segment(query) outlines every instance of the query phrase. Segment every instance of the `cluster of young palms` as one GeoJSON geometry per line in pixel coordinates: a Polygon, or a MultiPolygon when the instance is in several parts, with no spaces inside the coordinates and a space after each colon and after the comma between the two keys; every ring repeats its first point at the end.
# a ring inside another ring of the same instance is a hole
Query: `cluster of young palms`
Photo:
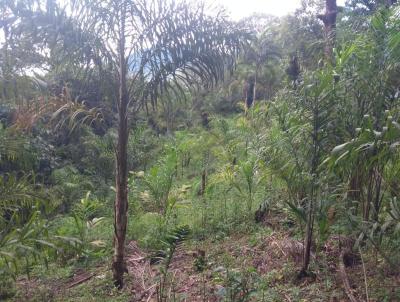
{"type": "Polygon", "coordinates": [[[248,20],[238,24],[230,21],[222,10],[207,14],[204,5],[163,1],[37,1],[6,1],[0,8],[4,43],[0,49],[1,105],[7,112],[0,129],[0,165],[6,173],[0,172],[0,265],[10,271],[25,259],[28,268],[32,259],[46,260],[69,248],[76,254],[89,249],[86,242],[90,228],[105,221],[90,214],[94,202],[88,194],[75,208],[72,203],[100,184],[105,199],[113,193],[113,280],[118,289],[124,285],[126,235],[128,228],[128,217],[139,220],[131,222],[135,228],[141,221],[140,214],[156,217],[157,232],[161,233],[196,213],[191,225],[194,235],[202,238],[210,231],[226,233],[252,220],[257,207],[285,208],[298,218],[304,234],[304,257],[301,275],[309,274],[312,245],[323,243],[333,231],[354,237],[359,246],[373,246],[386,261],[395,266],[400,223],[399,168],[400,127],[399,112],[400,11],[398,5],[376,1],[353,1],[341,11],[336,7],[336,1],[326,0],[326,15],[318,15],[305,4],[295,15],[279,19],[265,17],[264,30],[253,36],[248,30],[254,20],[248,20]],[[71,211],[77,231],[77,238],[62,236],[48,228],[48,223],[62,206],[55,202],[50,212],[45,209],[47,197],[30,170],[37,170],[45,188],[51,187],[61,198],[63,211],[71,211]],[[235,102],[246,100],[245,111],[237,117],[218,117],[207,111],[217,110],[221,99],[230,103],[230,113],[242,110],[235,102]],[[23,161],[32,161],[28,153],[51,155],[47,164],[52,173],[41,168],[47,162],[40,159],[29,167],[23,167],[23,161]],[[199,115],[199,127],[188,130],[194,123],[194,115],[199,115]],[[228,82],[220,84],[229,72],[233,75],[228,82]],[[51,142],[51,147],[43,148],[43,141],[51,142]],[[164,155],[153,161],[154,153],[164,155]],[[95,184],[88,180],[101,177],[95,184]],[[335,23],[342,13],[346,17],[335,23]]]}
{"type": "Polygon", "coordinates": [[[371,17],[364,17],[363,29],[356,33],[353,41],[338,39],[332,60],[316,70],[303,70],[295,88],[284,91],[273,102],[274,120],[265,141],[266,148],[265,157],[267,164],[285,183],[291,210],[301,209],[300,215],[306,224],[304,252],[303,272],[308,271],[310,249],[313,241],[316,225],[320,240],[326,239],[327,227],[335,227],[336,223],[340,225],[348,225],[348,229],[341,231],[353,237],[357,244],[367,241],[372,246],[377,249],[390,264],[396,263],[380,245],[391,240],[397,231],[391,227],[396,223],[393,208],[397,202],[396,181],[392,177],[397,165],[399,152],[397,141],[399,102],[398,64],[399,58],[398,7],[391,7],[380,6],[371,17]],[[338,212],[329,218],[328,212],[338,212]]]}

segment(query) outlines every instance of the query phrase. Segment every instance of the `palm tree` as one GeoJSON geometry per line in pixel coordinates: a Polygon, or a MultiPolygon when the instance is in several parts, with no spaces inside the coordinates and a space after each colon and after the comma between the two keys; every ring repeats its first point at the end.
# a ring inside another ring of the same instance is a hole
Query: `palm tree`
{"type": "Polygon", "coordinates": [[[206,14],[203,4],[194,6],[184,2],[175,3],[158,0],[137,0],[133,1],[107,0],[86,1],[82,0],[70,2],[71,18],[79,29],[87,37],[92,37],[85,46],[88,52],[95,54],[93,64],[97,64],[99,57],[114,75],[116,94],[115,102],[118,113],[118,134],[116,150],[116,193],[114,211],[114,253],[112,265],[114,282],[117,288],[123,288],[123,275],[126,270],[124,259],[124,250],[127,224],[128,198],[127,181],[128,177],[127,164],[127,147],[130,123],[134,122],[136,113],[147,102],[156,103],[159,95],[166,93],[181,94],[196,83],[201,83],[206,87],[224,78],[226,70],[234,66],[235,59],[243,43],[247,38],[247,34],[232,23],[227,20],[223,12],[219,11],[212,16],[206,14]]]}
{"type": "Polygon", "coordinates": [[[247,77],[245,90],[246,98],[246,107],[251,107],[254,103],[257,97],[257,86],[260,79],[260,74],[263,69],[272,74],[272,68],[267,64],[271,62],[276,62],[280,55],[279,50],[270,38],[268,30],[266,30],[256,39],[254,39],[253,43],[246,49],[243,62],[251,68],[250,75],[247,77]]]}

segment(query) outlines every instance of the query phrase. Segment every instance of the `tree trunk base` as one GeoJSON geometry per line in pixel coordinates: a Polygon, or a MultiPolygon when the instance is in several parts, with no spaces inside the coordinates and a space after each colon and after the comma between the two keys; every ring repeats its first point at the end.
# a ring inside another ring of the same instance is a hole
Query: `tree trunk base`
{"type": "Polygon", "coordinates": [[[299,273],[296,276],[296,281],[298,281],[298,282],[308,278],[309,279],[312,281],[315,281],[316,279],[316,274],[313,272],[307,270],[301,269],[299,273]]]}
{"type": "Polygon", "coordinates": [[[126,266],[125,262],[122,260],[114,260],[112,264],[112,268],[114,284],[117,289],[119,289],[119,290],[123,288],[124,284],[123,277],[125,275],[123,274],[128,272],[126,266]]]}

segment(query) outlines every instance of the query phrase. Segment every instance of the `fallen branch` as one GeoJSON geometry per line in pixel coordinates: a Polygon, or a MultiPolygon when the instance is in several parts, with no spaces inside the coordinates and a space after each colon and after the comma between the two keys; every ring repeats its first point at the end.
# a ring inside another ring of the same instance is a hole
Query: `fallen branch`
{"type": "Polygon", "coordinates": [[[67,289],[69,289],[76,286],[89,280],[90,279],[94,276],[94,274],[90,274],[86,276],[80,279],[79,279],[68,286],[67,285],[67,289]]]}
{"type": "Polygon", "coordinates": [[[345,291],[348,297],[351,302],[358,302],[358,300],[353,296],[348,277],[346,273],[345,267],[344,260],[345,251],[342,251],[340,255],[339,264],[339,268],[340,276],[343,282],[345,289],[345,291]]]}

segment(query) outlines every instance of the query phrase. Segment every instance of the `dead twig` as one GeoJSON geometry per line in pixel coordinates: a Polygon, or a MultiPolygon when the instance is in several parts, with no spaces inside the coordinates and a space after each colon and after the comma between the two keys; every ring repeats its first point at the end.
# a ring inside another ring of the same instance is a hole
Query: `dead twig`
{"type": "Polygon", "coordinates": [[[92,274],[88,275],[80,279],[79,279],[68,286],[67,285],[67,289],[69,289],[85,282],[91,279],[94,275],[95,274],[92,274]]]}

